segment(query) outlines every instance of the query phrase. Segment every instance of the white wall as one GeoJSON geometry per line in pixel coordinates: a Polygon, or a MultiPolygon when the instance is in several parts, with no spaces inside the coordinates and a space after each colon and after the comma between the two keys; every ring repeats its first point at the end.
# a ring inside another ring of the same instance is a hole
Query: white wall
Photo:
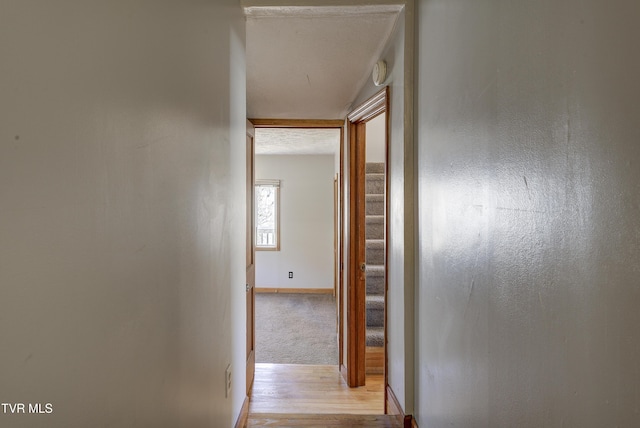
{"type": "Polygon", "coordinates": [[[640,108],[640,53],[636,45],[640,37],[640,2],[634,1],[563,0],[530,2],[422,0],[419,9],[419,221],[418,359],[416,411],[419,427],[569,427],[640,426],[640,290],[638,276],[640,269],[640,108]]]}
{"type": "MultiPolygon", "coordinates": [[[[414,283],[413,272],[414,268],[413,187],[412,126],[405,126],[412,123],[405,118],[406,104],[412,102],[406,93],[413,90],[408,85],[406,62],[412,59],[405,56],[405,32],[412,29],[405,24],[405,17],[412,13],[409,6],[400,14],[395,28],[381,56],[387,62],[388,76],[384,84],[390,86],[390,111],[389,124],[390,128],[388,178],[390,187],[389,198],[390,212],[389,219],[389,234],[387,243],[388,259],[387,326],[388,382],[404,411],[408,414],[413,413],[413,324],[414,304],[413,293],[414,283]]],[[[359,105],[381,89],[370,81],[360,92],[354,106],[359,105]]]]}
{"type": "Polygon", "coordinates": [[[334,155],[258,155],[255,162],[256,179],[281,179],[280,198],[280,251],[256,251],[256,287],[281,288],[334,288],[334,246],[333,205],[334,155]],[[293,279],[288,278],[289,271],[293,272],[293,279]]]}
{"type": "Polygon", "coordinates": [[[386,132],[385,128],[386,124],[386,113],[384,113],[366,123],[366,162],[371,163],[384,163],[386,155],[385,143],[386,139],[386,132]]]}
{"type": "Polygon", "coordinates": [[[0,17],[0,302],[0,401],[53,404],[52,415],[0,415],[0,426],[61,428],[98,426],[139,427],[231,427],[244,395],[244,263],[230,254],[244,254],[238,246],[244,243],[243,177],[244,165],[244,20],[237,1],[47,1],[3,0],[0,17]],[[225,398],[224,369],[234,362],[234,398],[225,398]]]}

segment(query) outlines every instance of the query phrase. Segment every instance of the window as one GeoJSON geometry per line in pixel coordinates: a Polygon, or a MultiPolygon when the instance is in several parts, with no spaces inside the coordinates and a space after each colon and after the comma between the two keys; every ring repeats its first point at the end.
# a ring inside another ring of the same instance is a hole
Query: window
{"type": "Polygon", "coordinates": [[[279,180],[256,180],[255,190],[256,204],[256,223],[255,236],[256,250],[279,250],[279,192],[280,184],[279,180]]]}

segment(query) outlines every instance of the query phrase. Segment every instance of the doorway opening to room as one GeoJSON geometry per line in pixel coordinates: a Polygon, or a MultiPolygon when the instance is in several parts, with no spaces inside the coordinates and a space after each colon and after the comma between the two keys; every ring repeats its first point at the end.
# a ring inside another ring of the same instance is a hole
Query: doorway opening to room
{"type": "Polygon", "coordinates": [[[387,115],[384,111],[377,116],[365,122],[365,210],[365,289],[366,337],[365,364],[367,376],[384,373],[386,337],[386,295],[387,283],[386,279],[388,220],[387,205],[388,185],[387,176],[387,115]]]}
{"type": "Polygon", "coordinates": [[[342,215],[345,203],[343,198],[344,138],[342,120],[267,120],[251,119],[255,127],[254,170],[255,184],[254,237],[255,249],[255,348],[256,364],[255,377],[249,411],[252,415],[287,411],[293,413],[325,412],[339,408],[345,413],[381,413],[383,398],[382,376],[377,391],[364,389],[349,391],[339,367],[344,367],[342,334],[345,290],[341,272],[344,265],[342,215]],[[284,394],[265,394],[275,385],[284,386],[284,394]],[[288,387],[296,391],[295,398],[286,392],[288,387]],[[326,393],[320,397],[316,394],[320,389],[326,393]]]}
{"type": "Polygon", "coordinates": [[[264,126],[260,120],[253,120],[255,128],[255,188],[254,233],[256,269],[256,363],[285,364],[339,365],[337,334],[338,280],[336,203],[336,180],[339,175],[342,122],[312,123],[283,127],[264,126]]]}
{"type": "Polygon", "coordinates": [[[348,342],[347,346],[348,364],[352,369],[349,373],[349,381],[352,386],[366,385],[370,379],[386,372],[386,354],[387,247],[388,231],[387,220],[389,216],[388,201],[388,134],[389,88],[385,87],[357,107],[348,115],[349,191],[349,237],[347,303],[348,342]]]}

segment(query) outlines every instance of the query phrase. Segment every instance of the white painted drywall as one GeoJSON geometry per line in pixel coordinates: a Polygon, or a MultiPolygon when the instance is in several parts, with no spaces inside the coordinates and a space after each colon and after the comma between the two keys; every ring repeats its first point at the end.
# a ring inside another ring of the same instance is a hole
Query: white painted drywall
{"type": "MultiPolygon", "coordinates": [[[[406,174],[411,174],[410,165],[406,158],[412,159],[407,145],[413,143],[408,139],[405,124],[405,61],[404,46],[406,26],[405,21],[406,11],[402,11],[381,58],[387,62],[388,76],[385,82],[390,88],[390,111],[389,124],[390,128],[388,177],[390,189],[388,197],[390,210],[388,221],[389,231],[387,243],[388,259],[387,322],[388,382],[404,411],[409,415],[413,410],[413,340],[411,330],[413,323],[413,312],[414,301],[412,297],[413,278],[405,273],[413,270],[413,240],[407,239],[406,234],[413,235],[411,207],[413,203],[411,180],[407,179],[406,174]]],[[[369,82],[361,91],[354,105],[359,105],[381,89],[369,82]]]]}
{"type": "Polygon", "coordinates": [[[334,258],[333,199],[334,155],[265,155],[256,157],[256,179],[277,179],[281,181],[280,196],[280,251],[256,251],[256,288],[334,288],[334,258]],[[289,279],[287,274],[293,271],[293,278],[289,279]]]}
{"type": "Polygon", "coordinates": [[[384,163],[386,153],[385,146],[386,134],[385,136],[386,113],[384,113],[366,123],[366,163],[384,163]]]}
{"type": "Polygon", "coordinates": [[[422,0],[419,6],[419,97],[417,121],[419,132],[419,269],[416,415],[420,427],[640,427],[640,167],[640,108],[640,50],[640,1],[565,0],[534,2],[422,0]]]}
{"type": "Polygon", "coordinates": [[[245,107],[244,78],[244,20],[237,0],[197,1],[6,1],[0,6],[0,316],[0,396],[3,402],[52,403],[53,414],[0,415],[0,426],[61,428],[101,426],[136,427],[231,427],[244,397],[244,265],[241,258],[244,238],[243,188],[245,107]],[[233,399],[225,397],[224,370],[233,361],[233,399]]]}

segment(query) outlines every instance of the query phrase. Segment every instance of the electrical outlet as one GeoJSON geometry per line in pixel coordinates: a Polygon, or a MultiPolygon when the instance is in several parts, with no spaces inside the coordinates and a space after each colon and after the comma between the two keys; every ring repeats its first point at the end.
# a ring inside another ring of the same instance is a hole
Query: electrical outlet
{"type": "Polygon", "coordinates": [[[293,272],[288,272],[288,276],[290,279],[293,278],[293,272]]]}
{"type": "Polygon", "coordinates": [[[232,383],[231,382],[231,365],[229,365],[226,370],[225,373],[225,382],[226,386],[225,389],[225,397],[229,397],[230,395],[232,383]]]}

